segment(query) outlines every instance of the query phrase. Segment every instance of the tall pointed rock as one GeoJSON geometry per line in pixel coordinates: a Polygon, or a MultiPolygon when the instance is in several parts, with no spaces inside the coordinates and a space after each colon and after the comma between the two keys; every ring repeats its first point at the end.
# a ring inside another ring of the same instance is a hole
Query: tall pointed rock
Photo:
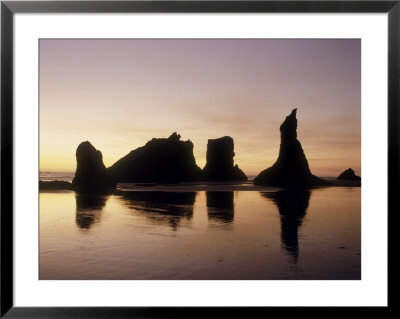
{"type": "Polygon", "coordinates": [[[281,140],[279,156],[274,165],[261,172],[254,180],[255,185],[295,187],[329,185],[329,183],[313,175],[310,170],[307,160],[301,145],[297,138],[297,120],[296,115],[297,109],[294,109],[289,116],[288,115],[280,127],[281,136],[281,140]]]}

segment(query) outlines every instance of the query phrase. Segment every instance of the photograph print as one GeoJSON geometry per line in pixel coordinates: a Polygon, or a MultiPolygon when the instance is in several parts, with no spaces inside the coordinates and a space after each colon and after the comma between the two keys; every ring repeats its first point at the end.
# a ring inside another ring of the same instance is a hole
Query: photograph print
{"type": "Polygon", "coordinates": [[[361,280],[361,39],[39,39],[39,280],[361,280]]]}

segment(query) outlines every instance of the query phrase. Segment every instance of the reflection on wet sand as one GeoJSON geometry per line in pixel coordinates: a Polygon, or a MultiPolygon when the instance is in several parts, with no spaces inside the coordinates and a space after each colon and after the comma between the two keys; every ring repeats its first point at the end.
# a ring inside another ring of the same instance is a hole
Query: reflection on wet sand
{"type": "Polygon", "coordinates": [[[200,191],[189,193],[153,193],[151,186],[143,190],[114,191],[112,195],[85,195],[70,191],[40,192],[40,252],[39,279],[44,280],[262,280],[361,280],[361,189],[338,187],[291,192],[285,191],[267,188],[260,192],[222,190],[226,193],[208,193],[200,191]]]}
{"type": "Polygon", "coordinates": [[[76,217],[75,221],[77,226],[82,229],[90,229],[94,223],[99,222],[101,218],[101,212],[104,207],[105,206],[109,196],[109,194],[100,194],[84,193],[86,194],[79,193],[75,193],[76,205],[76,217]]]}
{"type": "Polygon", "coordinates": [[[134,210],[136,212],[141,212],[145,213],[145,216],[155,223],[160,224],[169,224],[173,230],[177,230],[180,224],[181,219],[191,220],[193,213],[193,207],[197,192],[173,192],[151,191],[129,191],[127,192],[122,192],[116,193],[127,207],[134,210]]]}
{"type": "Polygon", "coordinates": [[[293,261],[297,263],[299,255],[298,232],[299,228],[306,213],[308,207],[311,194],[311,191],[307,189],[296,189],[294,190],[284,190],[274,193],[261,193],[262,196],[272,200],[278,207],[281,221],[281,241],[288,253],[293,256],[293,261]]]}
{"type": "Polygon", "coordinates": [[[234,221],[234,212],[233,191],[207,191],[206,195],[208,218],[209,221],[213,221],[226,223],[230,223],[234,221]]]}

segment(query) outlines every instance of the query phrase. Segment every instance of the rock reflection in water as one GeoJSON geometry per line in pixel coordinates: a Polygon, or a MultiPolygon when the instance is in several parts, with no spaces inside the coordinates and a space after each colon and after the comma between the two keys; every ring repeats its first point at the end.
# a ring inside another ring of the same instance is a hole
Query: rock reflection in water
{"type": "Polygon", "coordinates": [[[309,204],[311,193],[310,189],[295,189],[291,190],[284,190],[274,193],[261,193],[263,197],[270,199],[278,206],[281,222],[281,241],[288,253],[293,256],[293,261],[297,263],[299,255],[298,232],[309,204]]]}
{"type": "Polygon", "coordinates": [[[213,221],[226,223],[230,223],[234,221],[234,203],[233,198],[234,196],[233,191],[207,191],[206,194],[207,205],[208,219],[209,221],[213,221]]]}
{"type": "Polygon", "coordinates": [[[137,212],[145,213],[145,216],[153,222],[160,224],[168,223],[175,232],[178,228],[182,219],[190,220],[193,215],[193,207],[197,192],[174,192],[152,191],[127,191],[116,193],[123,201],[125,205],[137,212]]]}
{"type": "Polygon", "coordinates": [[[99,222],[101,218],[101,212],[104,207],[105,206],[109,196],[109,194],[87,193],[75,193],[76,205],[76,217],[75,221],[77,226],[82,229],[90,229],[94,223],[99,222]]]}

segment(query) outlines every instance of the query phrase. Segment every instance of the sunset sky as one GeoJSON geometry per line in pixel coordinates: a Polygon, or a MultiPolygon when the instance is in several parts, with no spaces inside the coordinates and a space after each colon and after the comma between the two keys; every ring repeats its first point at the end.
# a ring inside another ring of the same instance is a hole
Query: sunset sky
{"type": "Polygon", "coordinates": [[[272,40],[266,39],[218,40],[40,40],[40,171],[74,171],[76,167],[75,150],[80,142],[88,140],[102,152],[104,162],[107,167],[132,150],[143,145],[153,137],[167,137],[176,130],[183,140],[190,139],[194,144],[194,153],[198,166],[203,168],[205,164],[207,140],[227,135],[235,139],[235,162],[247,175],[254,175],[273,164],[278,156],[280,140],[279,126],[292,109],[297,107],[298,135],[313,173],[320,176],[335,176],[351,166],[360,175],[361,161],[361,40],[272,40]]]}

